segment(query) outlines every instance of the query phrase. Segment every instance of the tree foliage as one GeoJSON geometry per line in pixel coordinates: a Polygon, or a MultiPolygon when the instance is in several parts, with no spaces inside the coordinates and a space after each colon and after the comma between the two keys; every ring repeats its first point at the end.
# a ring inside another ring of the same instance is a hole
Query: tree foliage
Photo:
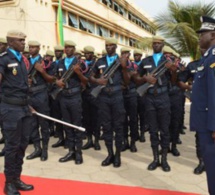
{"type": "Polygon", "coordinates": [[[180,54],[190,56],[194,59],[198,59],[200,54],[199,55],[198,36],[196,32],[201,26],[200,16],[209,16],[214,17],[215,11],[215,3],[204,4],[200,2],[184,5],[180,4],[176,1],[170,0],[168,4],[168,10],[158,15],[155,19],[158,29],[159,33],[166,38],[167,42],[171,44],[180,54]]]}

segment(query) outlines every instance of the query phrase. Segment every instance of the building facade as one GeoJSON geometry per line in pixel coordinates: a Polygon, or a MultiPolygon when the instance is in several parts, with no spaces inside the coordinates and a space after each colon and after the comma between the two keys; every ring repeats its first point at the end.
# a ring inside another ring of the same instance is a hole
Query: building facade
{"type": "MultiPolygon", "coordinates": [[[[96,48],[96,52],[100,53],[104,48],[105,37],[115,37],[119,42],[118,52],[123,45],[133,49],[138,45],[136,44],[144,38],[142,37],[150,37],[155,34],[155,24],[145,16],[142,12],[137,9],[127,0],[63,0],[63,17],[64,39],[67,40],[72,40],[77,43],[77,48],[81,49],[87,45],[91,45],[96,48]]],[[[57,9],[59,4],[59,0],[0,0],[0,22],[1,26],[0,37],[4,37],[9,29],[19,29],[27,34],[27,40],[38,40],[41,44],[41,53],[45,53],[46,49],[52,49],[57,44],[56,29],[57,9]]]]}

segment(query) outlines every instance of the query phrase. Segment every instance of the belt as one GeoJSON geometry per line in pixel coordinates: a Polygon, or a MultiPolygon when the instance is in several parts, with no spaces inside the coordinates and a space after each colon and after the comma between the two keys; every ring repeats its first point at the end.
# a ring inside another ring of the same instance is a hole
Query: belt
{"type": "Polygon", "coordinates": [[[62,95],[69,96],[67,95],[72,95],[78,92],[81,92],[81,88],[79,87],[74,87],[76,88],[63,89],[62,91],[62,95]]]}
{"type": "Polygon", "coordinates": [[[174,86],[170,88],[169,93],[172,94],[175,92],[181,91],[180,90],[180,88],[176,86],[174,86]]]}
{"type": "Polygon", "coordinates": [[[136,88],[133,88],[129,89],[125,89],[124,88],[123,93],[127,94],[130,93],[136,93],[136,88]]]}
{"type": "Polygon", "coordinates": [[[108,87],[103,88],[103,90],[101,91],[108,93],[110,93],[122,90],[122,89],[121,85],[116,85],[118,86],[108,87]]]}
{"type": "Polygon", "coordinates": [[[47,88],[47,85],[45,84],[41,85],[40,85],[33,87],[30,88],[29,91],[34,93],[37,92],[41,91],[46,88],[47,88]]]}
{"type": "Polygon", "coordinates": [[[147,91],[148,94],[156,95],[161,94],[168,91],[168,87],[166,86],[162,87],[156,88],[149,88],[147,91]]]}
{"type": "Polygon", "coordinates": [[[2,97],[2,102],[13,105],[25,106],[28,105],[28,99],[22,99],[14,98],[10,98],[3,96],[2,97]]]}

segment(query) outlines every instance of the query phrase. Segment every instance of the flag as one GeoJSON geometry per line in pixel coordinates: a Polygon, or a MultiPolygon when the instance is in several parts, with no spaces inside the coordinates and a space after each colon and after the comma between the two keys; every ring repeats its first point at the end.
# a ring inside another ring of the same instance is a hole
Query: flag
{"type": "Polygon", "coordinates": [[[63,26],[63,19],[62,4],[62,0],[59,0],[59,2],[57,14],[57,40],[58,44],[62,45],[62,46],[64,45],[64,41],[63,26]]]}

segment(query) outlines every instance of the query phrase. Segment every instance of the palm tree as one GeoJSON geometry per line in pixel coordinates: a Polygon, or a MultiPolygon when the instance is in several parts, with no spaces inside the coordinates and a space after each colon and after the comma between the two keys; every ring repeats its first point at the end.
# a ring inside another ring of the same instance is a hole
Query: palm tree
{"type": "Polygon", "coordinates": [[[170,0],[168,6],[167,12],[161,14],[154,18],[157,25],[159,31],[166,39],[180,54],[185,56],[189,56],[194,59],[198,59],[200,57],[198,43],[198,36],[195,32],[200,28],[201,24],[200,17],[204,15],[213,17],[215,13],[215,3],[204,4],[200,3],[201,2],[186,5],[182,5],[177,2],[170,0]]]}

